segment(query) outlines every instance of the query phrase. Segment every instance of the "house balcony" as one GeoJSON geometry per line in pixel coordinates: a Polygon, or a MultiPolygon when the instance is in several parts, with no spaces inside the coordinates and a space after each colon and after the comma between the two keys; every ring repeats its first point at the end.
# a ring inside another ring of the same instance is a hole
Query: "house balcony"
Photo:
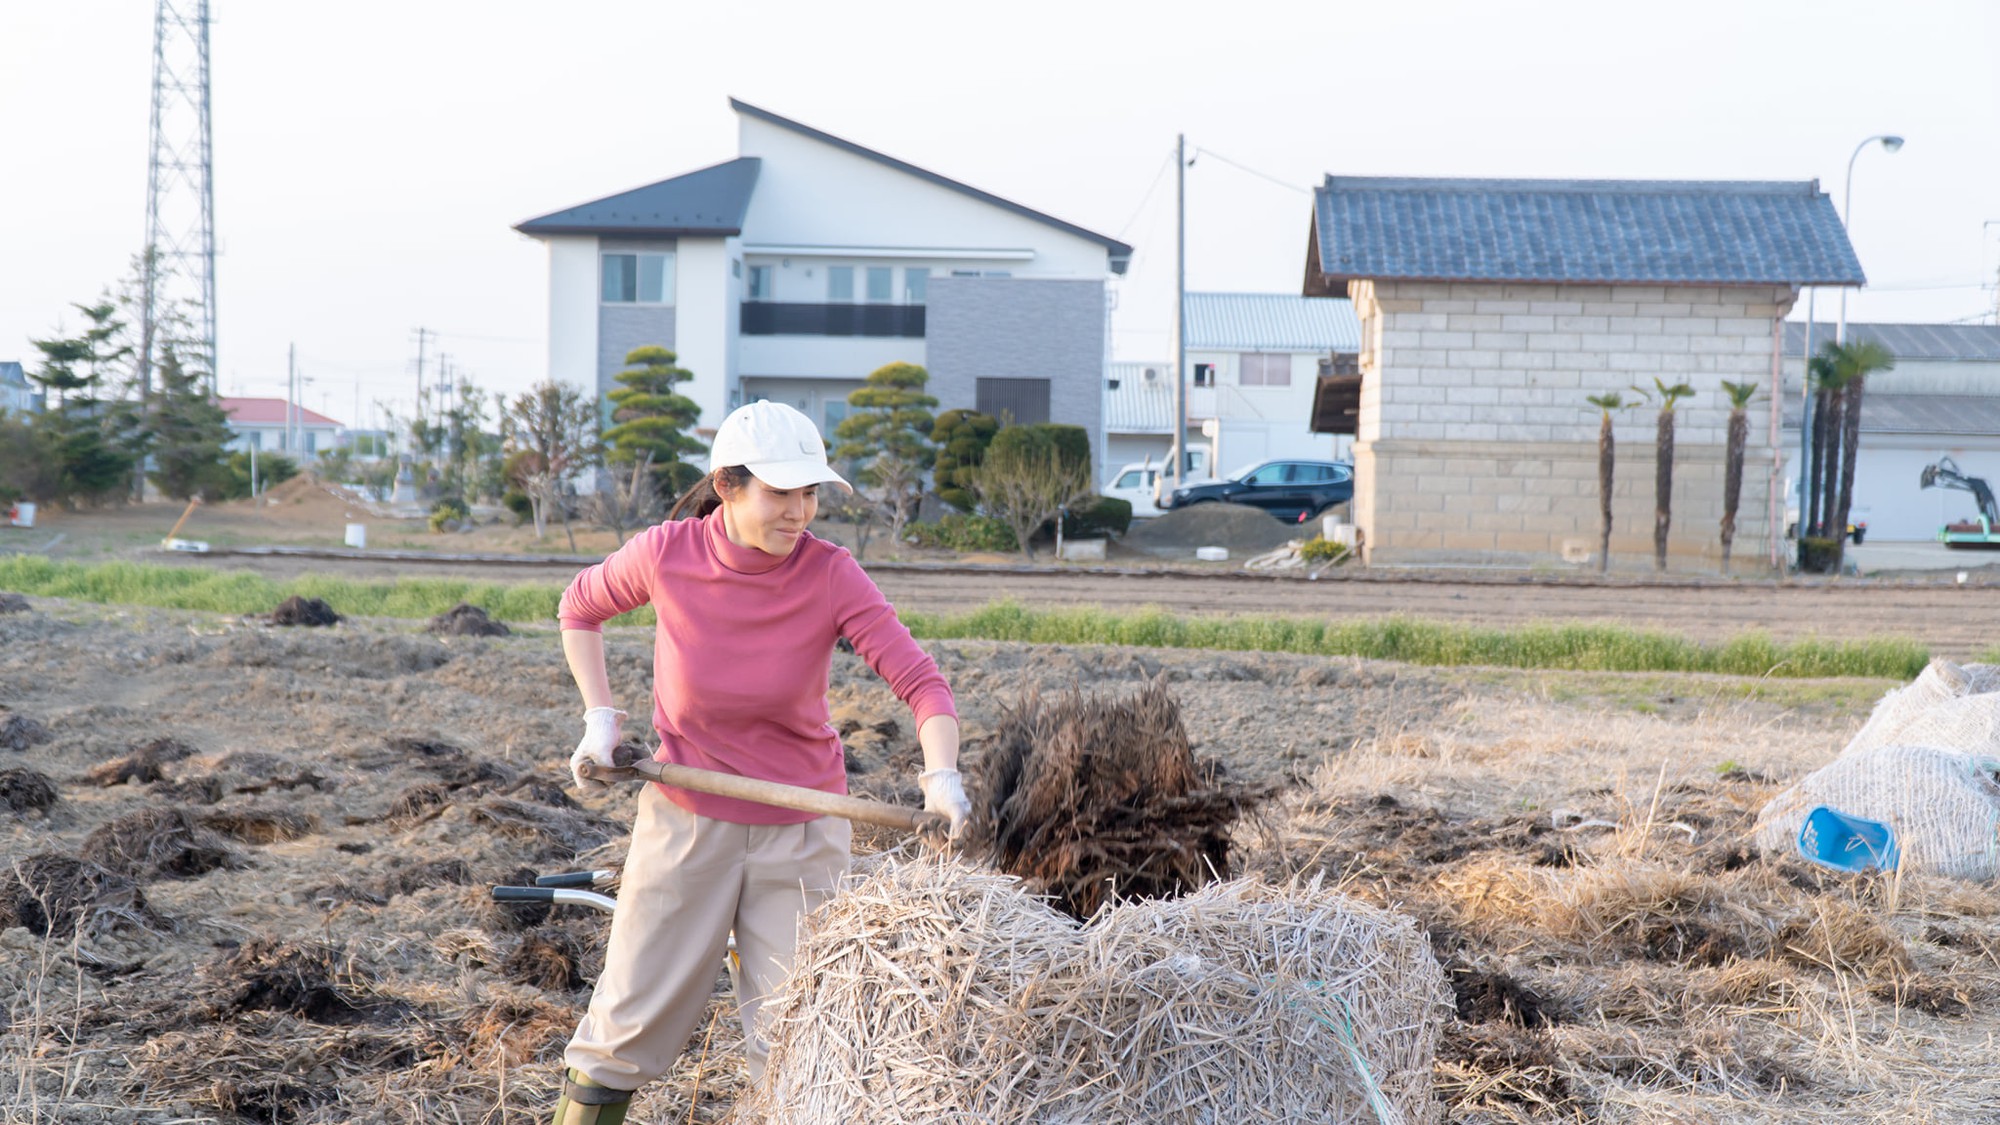
{"type": "Polygon", "coordinates": [[[925,336],[925,306],[919,305],[864,304],[846,303],[835,304],[747,301],[741,304],[740,333],[745,336],[799,336],[921,338],[925,336]]]}

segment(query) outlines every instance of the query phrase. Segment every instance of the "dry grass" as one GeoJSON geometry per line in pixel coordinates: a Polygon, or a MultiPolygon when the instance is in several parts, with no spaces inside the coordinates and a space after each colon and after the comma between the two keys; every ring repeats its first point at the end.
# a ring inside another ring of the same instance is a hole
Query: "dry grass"
{"type": "Polygon", "coordinates": [[[1531,704],[1465,706],[1360,744],[1289,801],[1276,828],[1280,868],[1326,870],[1359,894],[1412,911],[1429,929],[1459,994],[1461,1019],[1446,1036],[1436,1075],[1455,1121],[1988,1121],[2000,1092],[2000,1074],[1990,1066],[2000,965],[1996,888],[1935,877],[1843,877],[1791,860],[1760,859],[1750,842],[1756,811],[1782,781],[1830,759],[1843,739],[1791,731],[1779,720],[1742,721],[1744,708],[1717,700],[1692,723],[1613,713],[1578,713],[1531,704]],[[1504,981],[1517,1002],[1467,1015],[1495,979],[1504,981]]]}

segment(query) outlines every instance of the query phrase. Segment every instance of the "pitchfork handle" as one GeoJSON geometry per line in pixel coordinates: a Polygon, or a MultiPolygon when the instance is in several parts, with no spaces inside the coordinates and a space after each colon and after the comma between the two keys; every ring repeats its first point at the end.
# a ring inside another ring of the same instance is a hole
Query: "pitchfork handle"
{"type": "Polygon", "coordinates": [[[949,819],[935,813],[867,799],[671,763],[661,763],[643,759],[622,767],[605,767],[589,762],[580,763],[584,778],[609,782],[644,779],[683,789],[850,820],[943,838],[949,831],[949,819]]]}

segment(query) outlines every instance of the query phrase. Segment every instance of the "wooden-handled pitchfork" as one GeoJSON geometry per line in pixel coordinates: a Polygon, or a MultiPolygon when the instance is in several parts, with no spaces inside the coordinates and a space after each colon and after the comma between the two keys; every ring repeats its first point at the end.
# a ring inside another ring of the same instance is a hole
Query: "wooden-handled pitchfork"
{"type": "Polygon", "coordinates": [[[585,761],[580,770],[585,779],[607,782],[642,780],[707,794],[738,799],[917,833],[928,840],[943,841],[949,832],[949,819],[939,814],[868,799],[642,758],[625,766],[608,767],[585,761]]]}

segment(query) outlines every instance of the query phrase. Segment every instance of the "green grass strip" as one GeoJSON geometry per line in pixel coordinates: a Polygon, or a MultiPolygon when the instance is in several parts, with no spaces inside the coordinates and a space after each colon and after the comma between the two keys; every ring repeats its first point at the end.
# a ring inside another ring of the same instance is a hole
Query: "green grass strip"
{"type": "Polygon", "coordinates": [[[1904,639],[1875,639],[1853,642],[1802,641],[1782,644],[1761,633],[1747,633],[1717,647],[1669,634],[1587,624],[1537,625],[1501,630],[1397,617],[1324,621],[1302,618],[1250,617],[1181,617],[1159,610],[1115,613],[1094,609],[1038,610],[1003,601],[960,615],[903,614],[914,634],[927,639],[988,639],[1050,644],[1104,644],[1351,656],[1437,666],[1488,665],[1505,667],[1589,671],[1718,673],[1743,676],[1912,678],[1925,667],[1930,655],[1923,645],[1904,639]]]}
{"type": "MultiPolygon", "coordinates": [[[[249,572],[129,563],[60,563],[36,556],[0,557],[0,588],[25,594],[113,604],[141,605],[232,614],[267,613],[289,595],[321,599],[343,615],[428,619],[462,602],[482,609],[496,620],[553,625],[564,584],[560,582],[507,585],[447,577],[388,580],[354,580],[308,575],[282,583],[249,572]]],[[[616,624],[651,625],[655,619],[649,606],[616,619],[616,624]]]]}
{"type": "MultiPolygon", "coordinates": [[[[1628,672],[1688,672],[1795,678],[1856,677],[1910,680],[1930,659],[1925,646],[1907,639],[1777,642],[1763,633],[1745,633],[1718,647],[1678,636],[1605,625],[1567,624],[1491,629],[1399,617],[1327,620],[1300,617],[1180,616],[1161,610],[1033,609],[1014,602],[997,602],[963,614],[904,613],[903,621],[921,639],[969,639],[1350,656],[1437,666],[1485,665],[1516,668],[1628,672]]],[[[128,563],[59,563],[36,556],[0,557],[0,588],[36,596],[238,614],[265,613],[290,595],[320,598],[344,615],[426,619],[465,601],[497,619],[521,623],[553,624],[562,586],[558,583],[504,585],[441,577],[360,581],[308,575],[283,584],[251,573],[128,563]]],[[[651,625],[654,619],[649,606],[617,619],[619,625],[651,625]]]]}

